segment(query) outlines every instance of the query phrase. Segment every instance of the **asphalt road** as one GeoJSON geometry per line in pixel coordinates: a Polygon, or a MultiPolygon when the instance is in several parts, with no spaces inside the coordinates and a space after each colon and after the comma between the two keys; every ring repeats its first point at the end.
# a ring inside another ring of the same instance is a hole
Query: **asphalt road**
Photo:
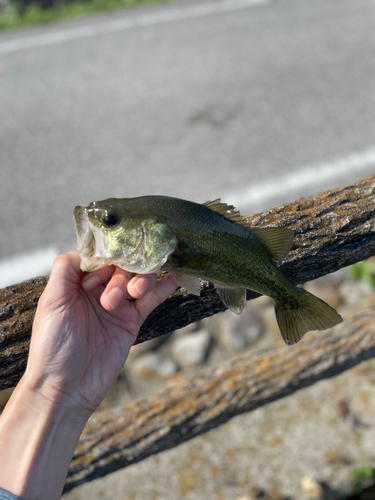
{"type": "Polygon", "coordinates": [[[269,0],[183,1],[135,9],[0,34],[0,286],[46,272],[54,253],[75,248],[75,232],[72,216],[73,207],[109,197],[129,197],[150,194],[164,194],[201,202],[218,197],[237,206],[245,214],[360,179],[375,170],[375,2],[371,0],[269,0]]]}

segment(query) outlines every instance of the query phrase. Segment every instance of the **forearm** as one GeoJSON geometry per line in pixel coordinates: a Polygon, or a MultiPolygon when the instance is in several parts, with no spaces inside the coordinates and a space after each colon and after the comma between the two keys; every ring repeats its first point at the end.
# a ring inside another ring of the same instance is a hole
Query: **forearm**
{"type": "Polygon", "coordinates": [[[145,318],[175,290],[177,283],[171,275],[156,283],[156,275],[135,275],[109,265],[94,274],[95,280],[89,275],[85,282],[81,275],[79,254],[73,252],[56,258],[47,286],[40,299],[34,321],[27,370],[13,394],[0,419],[0,487],[26,500],[53,500],[60,499],[68,468],[80,435],[89,416],[101,402],[116,379],[145,318]]]}
{"type": "Polygon", "coordinates": [[[0,419],[0,486],[25,500],[52,500],[60,498],[70,462],[87,416],[80,416],[70,405],[64,405],[64,400],[57,403],[45,398],[41,393],[34,389],[25,375],[12,395],[0,419]]]}

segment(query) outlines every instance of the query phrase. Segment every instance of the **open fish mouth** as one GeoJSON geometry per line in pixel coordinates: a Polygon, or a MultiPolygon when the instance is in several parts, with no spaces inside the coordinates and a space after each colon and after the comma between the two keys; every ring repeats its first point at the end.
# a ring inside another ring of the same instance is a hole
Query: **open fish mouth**
{"type": "Polygon", "coordinates": [[[86,209],[79,206],[77,206],[74,211],[75,222],[76,226],[77,239],[79,252],[81,254],[83,249],[88,246],[87,244],[90,237],[90,226],[88,218],[86,209]]]}
{"type": "Polygon", "coordinates": [[[79,253],[81,257],[81,270],[85,272],[90,272],[99,269],[112,263],[112,261],[106,256],[104,240],[102,231],[90,223],[88,216],[87,209],[79,206],[76,206],[74,210],[78,247],[79,253]]]}

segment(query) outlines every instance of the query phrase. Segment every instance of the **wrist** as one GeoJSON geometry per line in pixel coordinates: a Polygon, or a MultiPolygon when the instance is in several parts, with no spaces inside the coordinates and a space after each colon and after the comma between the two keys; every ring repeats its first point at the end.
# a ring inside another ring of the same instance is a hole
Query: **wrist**
{"type": "Polygon", "coordinates": [[[37,380],[26,371],[19,384],[19,390],[22,395],[22,403],[35,417],[50,423],[59,425],[60,430],[66,428],[73,432],[81,433],[85,424],[91,415],[92,411],[84,407],[79,400],[67,392],[60,389],[57,384],[52,383],[50,380],[46,381],[37,380]]]}
{"type": "Polygon", "coordinates": [[[73,391],[64,386],[56,377],[48,376],[44,377],[34,373],[32,370],[27,369],[19,384],[24,392],[31,397],[33,402],[38,401],[38,407],[34,410],[43,412],[46,417],[62,419],[63,424],[69,425],[72,428],[82,429],[85,424],[95,409],[73,391]]]}
{"type": "Polygon", "coordinates": [[[69,400],[61,400],[57,402],[48,398],[34,387],[32,382],[25,375],[19,383],[2,414],[0,421],[0,447],[2,451],[0,455],[0,486],[15,494],[20,496],[26,500],[37,498],[50,500],[60,498],[67,471],[77,443],[86,421],[82,414],[75,415],[69,400]],[[48,477],[48,486],[44,479],[48,477]]]}

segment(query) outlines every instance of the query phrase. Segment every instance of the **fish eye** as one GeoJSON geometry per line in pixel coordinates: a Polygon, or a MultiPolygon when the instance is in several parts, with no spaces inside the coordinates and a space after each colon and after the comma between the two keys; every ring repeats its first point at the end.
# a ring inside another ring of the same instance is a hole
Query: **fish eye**
{"type": "Polygon", "coordinates": [[[111,214],[109,213],[105,215],[102,220],[105,226],[109,227],[113,227],[114,226],[118,223],[119,219],[119,217],[115,214],[111,214]]]}

